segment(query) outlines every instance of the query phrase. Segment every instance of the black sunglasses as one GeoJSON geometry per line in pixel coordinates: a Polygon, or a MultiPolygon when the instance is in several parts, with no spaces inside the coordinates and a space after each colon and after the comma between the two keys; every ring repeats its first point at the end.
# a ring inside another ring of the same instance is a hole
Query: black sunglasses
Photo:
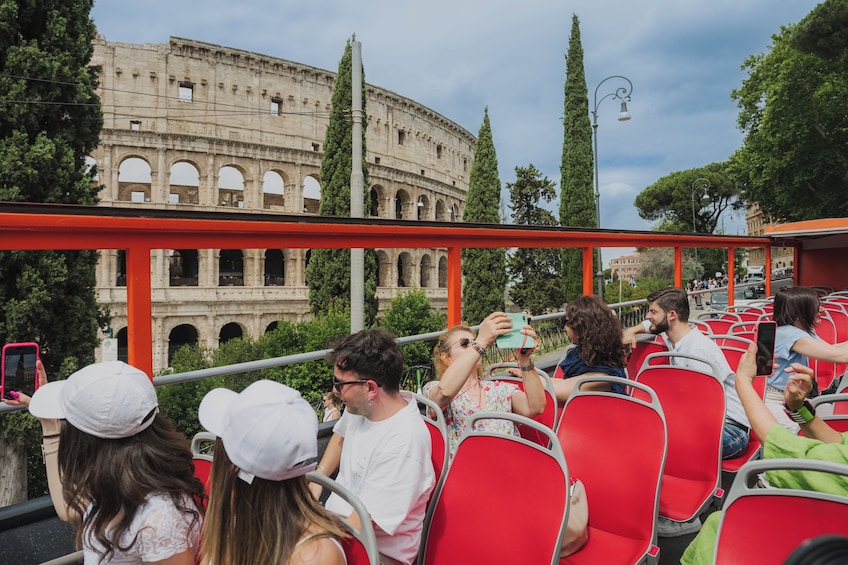
{"type": "Polygon", "coordinates": [[[461,338],[461,339],[447,347],[446,349],[449,350],[453,348],[454,346],[458,345],[462,348],[464,349],[469,347],[472,342],[473,341],[469,338],[461,338]]]}
{"type": "Polygon", "coordinates": [[[369,381],[371,379],[363,379],[351,381],[340,381],[333,378],[333,389],[340,393],[341,393],[343,388],[348,385],[359,384],[363,384],[369,381]]]}

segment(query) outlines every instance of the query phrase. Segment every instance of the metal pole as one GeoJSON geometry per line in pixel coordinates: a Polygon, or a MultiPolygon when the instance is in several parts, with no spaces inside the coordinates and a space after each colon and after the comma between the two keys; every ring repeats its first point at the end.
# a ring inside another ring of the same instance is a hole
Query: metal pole
{"type": "MultiPolygon", "coordinates": [[[[603,79],[595,88],[593,101],[594,101],[592,113],[593,119],[594,176],[595,193],[594,191],[596,214],[596,228],[601,228],[600,215],[600,194],[599,190],[597,129],[598,107],[603,100],[609,97],[616,98],[622,100],[622,112],[619,117],[619,120],[629,120],[630,116],[626,112],[625,103],[630,100],[630,95],[633,89],[632,83],[628,78],[618,75],[613,75],[603,79]],[[605,82],[612,79],[620,79],[627,82],[630,87],[620,87],[598,100],[598,90],[605,82]]],[[[595,275],[597,278],[597,295],[602,299],[604,294],[603,279],[602,249],[598,246],[597,251],[598,270],[595,275]]]]}
{"type": "MultiPolygon", "coordinates": [[[[697,189],[704,189],[704,195],[709,188],[710,188],[711,184],[709,180],[705,178],[698,178],[693,182],[691,194],[692,198],[692,209],[693,233],[697,233],[695,207],[695,193],[697,189]]],[[[699,278],[698,249],[697,247],[694,248],[695,266],[695,279],[699,278]]]]}
{"type": "MultiPolygon", "coordinates": [[[[363,116],[361,43],[353,40],[352,45],[352,157],[351,176],[351,196],[350,209],[352,218],[364,218],[364,176],[362,168],[363,164],[362,129],[363,116]]],[[[351,307],[350,320],[351,332],[355,332],[364,328],[364,248],[351,248],[351,285],[350,289],[351,307]]]]}

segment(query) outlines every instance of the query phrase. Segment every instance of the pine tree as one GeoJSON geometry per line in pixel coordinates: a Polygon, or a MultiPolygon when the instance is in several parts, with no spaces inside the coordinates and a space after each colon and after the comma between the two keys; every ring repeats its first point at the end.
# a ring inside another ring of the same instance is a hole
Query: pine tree
{"type": "MultiPolygon", "coordinates": [[[[504,294],[506,285],[505,250],[500,248],[475,248],[463,250],[462,273],[464,277],[463,296],[463,317],[469,324],[477,324],[492,312],[504,310],[504,294]]],[[[472,168],[469,179],[469,187],[462,221],[480,223],[499,223],[500,218],[499,211],[501,186],[497,169],[497,158],[493,141],[487,107],[485,108],[483,123],[479,131],[472,168]]]]}
{"type": "MultiPolygon", "coordinates": [[[[573,15],[572,26],[566,63],[566,71],[564,111],[564,136],[561,169],[560,222],[561,226],[586,227],[596,227],[596,217],[593,196],[593,160],[591,124],[589,118],[589,102],[584,72],[583,55],[578,16],[573,15]]],[[[562,251],[562,265],[564,297],[566,301],[582,293],[582,250],[578,248],[569,248],[562,251]]]]}
{"type": "MultiPolygon", "coordinates": [[[[352,47],[349,39],[339,66],[332,96],[332,111],[326,131],[320,177],[322,187],[318,214],[325,216],[349,217],[351,197],[350,180],[352,165],[352,47]]],[[[306,282],[309,287],[309,303],[314,316],[326,315],[329,311],[350,309],[350,249],[312,249],[306,271],[306,282]]],[[[375,319],[378,306],[376,294],[377,260],[375,250],[365,250],[364,310],[366,325],[371,325],[375,319]]],[[[369,210],[370,195],[365,157],[365,131],[367,120],[363,111],[363,162],[365,194],[364,210],[369,210]]],[[[366,99],[363,68],[362,92],[363,107],[366,99]]]]}
{"type": "MultiPolygon", "coordinates": [[[[527,247],[516,249],[507,259],[509,278],[512,283],[510,294],[511,300],[523,310],[534,314],[538,314],[558,309],[563,305],[560,252],[554,248],[540,248],[527,247]]],[[[510,194],[513,223],[517,225],[557,226],[556,220],[550,211],[540,206],[540,202],[551,202],[556,195],[555,184],[546,177],[542,178],[542,174],[532,164],[527,167],[515,167],[516,182],[506,184],[510,194]]]]}
{"type": "MultiPolygon", "coordinates": [[[[0,185],[0,200],[95,205],[97,190],[85,158],[96,147],[102,123],[99,97],[95,93],[98,69],[89,66],[96,29],[90,18],[91,0],[64,1],[38,0],[23,2],[1,0],[0,5],[0,185]]],[[[52,381],[94,361],[99,329],[107,320],[94,299],[96,251],[0,251],[0,342],[35,341],[41,345],[44,363],[52,381]]],[[[44,471],[37,446],[41,436],[35,420],[22,413],[0,417],[0,455],[6,472],[0,505],[21,501],[26,495],[26,445],[32,470],[44,471]]],[[[44,494],[43,478],[29,484],[30,495],[44,494]]]]}

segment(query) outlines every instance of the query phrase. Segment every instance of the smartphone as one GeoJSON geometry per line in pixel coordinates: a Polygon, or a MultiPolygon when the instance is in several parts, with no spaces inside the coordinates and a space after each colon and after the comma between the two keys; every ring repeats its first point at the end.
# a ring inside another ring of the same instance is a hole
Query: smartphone
{"type": "Polygon", "coordinates": [[[39,347],[37,343],[27,342],[6,344],[2,349],[2,355],[0,362],[2,369],[2,375],[0,382],[0,394],[2,398],[14,400],[14,396],[10,394],[11,391],[20,392],[32,396],[38,386],[36,363],[39,358],[39,347]]]}
{"type": "Polygon", "coordinates": [[[526,313],[508,313],[512,326],[511,333],[500,335],[496,338],[496,343],[499,349],[532,349],[536,347],[536,343],[532,337],[524,335],[521,331],[529,322],[526,313]]]}
{"type": "Polygon", "coordinates": [[[775,345],[776,329],[776,322],[761,321],[757,325],[756,334],[757,352],[756,356],[757,368],[756,375],[771,375],[773,371],[773,361],[775,345]]]}

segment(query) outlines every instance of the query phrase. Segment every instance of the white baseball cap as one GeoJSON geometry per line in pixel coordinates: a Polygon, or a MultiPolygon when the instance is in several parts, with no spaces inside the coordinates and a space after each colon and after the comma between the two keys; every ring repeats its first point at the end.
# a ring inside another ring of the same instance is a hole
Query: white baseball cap
{"type": "Polygon", "coordinates": [[[230,459],[240,470],[239,475],[245,482],[252,483],[254,476],[269,480],[278,481],[303,475],[315,469],[316,465],[318,425],[317,417],[311,406],[303,399],[298,391],[275,381],[261,380],[253,383],[239,393],[223,388],[214,389],[207,393],[201,402],[198,413],[200,422],[206,429],[222,439],[225,450],[230,459]]]}
{"type": "Polygon", "coordinates": [[[119,439],[133,436],[146,429],[151,425],[158,410],[158,401],[154,387],[149,377],[141,370],[119,361],[112,361],[89,365],[77,371],[64,380],[51,382],[38,388],[32,398],[29,408],[30,413],[39,418],[64,419],[82,432],[105,439],[119,439]]]}

